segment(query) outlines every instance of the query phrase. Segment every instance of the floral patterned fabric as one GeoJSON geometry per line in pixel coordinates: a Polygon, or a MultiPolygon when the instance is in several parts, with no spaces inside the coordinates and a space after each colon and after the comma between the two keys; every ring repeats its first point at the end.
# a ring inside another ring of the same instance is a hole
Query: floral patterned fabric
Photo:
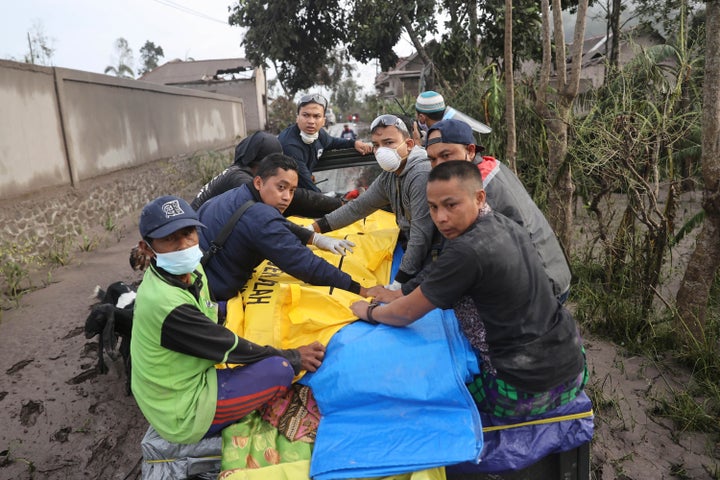
{"type": "Polygon", "coordinates": [[[224,429],[222,433],[223,447],[220,479],[229,479],[236,470],[257,469],[275,465],[299,463],[306,465],[309,474],[309,462],[312,450],[312,444],[302,441],[290,441],[268,422],[263,421],[259,412],[255,411],[248,415],[241,421],[224,429]]]}
{"type": "Polygon", "coordinates": [[[261,411],[262,418],[273,426],[290,441],[301,441],[309,443],[314,443],[320,419],[320,412],[311,390],[307,385],[293,384],[284,395],[276,397],[273,401],[265,406],[261,411]]]}

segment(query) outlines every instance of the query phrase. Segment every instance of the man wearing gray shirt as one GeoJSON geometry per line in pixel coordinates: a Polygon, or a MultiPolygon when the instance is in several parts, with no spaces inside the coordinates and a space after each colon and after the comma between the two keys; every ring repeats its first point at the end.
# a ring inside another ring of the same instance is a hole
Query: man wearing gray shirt
{"type": "Polygon", "coordinates": [[[439,247],[441,238],[429,215],[426,194],[427,177],[431,168],[425,150],[415,145],[404,122],[394,115],[380,115],[371,124],[371,136],[376,160],[384,170],[361,196],[315,221],[312,225],[313,230],[320,233],[336,230],[351,224],[384,207],[389,207],[395,215],[400,231],[399,242],[405,251],[393,283],[389,287],[396,290],[415,276],[432,261],[433,246],[439,247]]]}
{"type": "Polygon", "coordinates": [[[565,301],[570,287],[571,273],[565,254],[557,238],[548,221],[527,192],[519,179],[509,168],[493,157],[481,156],[474,139],[471,128],[464,122],[451,118],[434,124],[429,130],[426,149],[432,168],[449,160],[468,160],[476,164],[482,176],[488,204],[496,211],[516,222],[527,230],[539,256],[543,267],[552,285],[553,292],[561,303],[565,301]]]}

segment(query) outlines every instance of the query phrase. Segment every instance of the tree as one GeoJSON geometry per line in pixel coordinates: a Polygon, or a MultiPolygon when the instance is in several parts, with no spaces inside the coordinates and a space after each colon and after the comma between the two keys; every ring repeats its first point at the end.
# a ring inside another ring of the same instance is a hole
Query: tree
{"type": "MultiPolygon", "coordinates": [[[[326,80],[339,81],[336,67],[328,69],[328,65],[344,64],[351,57],[362,63],[378,59],[384,72],[393,68],[398,60],[393,48],[405,33],[430,73],[424,88],[434,88],[435,82],[445,93],[470,81],[483,70],[486,58],[501,59],[504,51],[503,22],[498,22],[504,11],[504,0],[491,0],[479,3],[467,0],[416,0],[401,2],[378,2],[374,0],[352,0],[345,2],[326,0],[238,0],[230,9],[229,23],[248,29],[243,42],[249,60],[257,67],[269,61],[275,68],[286,95],[293,96],[299,90],[316,84],[331,86],[326,80]],[[440,41],[428,42],[444,25],[446,32],[440,41]],[[332,53],[337,48],[341,55],[332,53]]],[[[515,35],[513,51],[514,60],[531,58],[539,49],[537,34],[540,27],[540,15],[535,1],[516,2],[513,17],[515,35]]],[[[578,0],[563,0],[562,4],[571,5],[578,0]]]]}
{"type": "Polygon", "coordinates": [[[340,53],[340,59],[335,48],[346,40],[347,10],[334,1],[326,0],[277,0],[273,1],[253,0],[239,0],[232,8],[228,23],[248,29],[242,42],[249,60],[256,66],[264,66],[267,61],[273,64],[278,75],[278,79],[287,97],[292,98],[299,91],[315,85],[330,85],[334,80],[339,82],[341,75],[337,68],[344,63],[344,53],[340,53]]]}
{"type": "Polygon", "coordinates": [[[706,23],[705,70],[703,87],[702,134],[702,145],[701,164],[704,189],[703,202],[705,220],[676,297],[678,313],[681,323],[676,330],[688,340],[702,344],[710,289],[720,267],[720,188],[720,57],[716,54],[720,49],[720,0],[711,0],[706,3],[706,23]]]}
{"type": "Polygon", "coordinates": [[[231,9],[230,24],[248,28],[243,42],[249,60],[255,65],[263,65],[268,61],[275,67],[284,90],[291,98],[299,90],[315,85],[335,86],[342,78],[342,66],[346,64],[350,56],[363,63],[379,58],[383,70],[388,70],[395,65],[398,56],[391,50],[399,41],[403,31],[407,32],[423,61],[428,65],[432,64],[424,45],[423,39],[426,34],[435,32],[435,0],[417,0],[410,2],[376,2],[372,0],[354,0],[346,4],[329,0],[281,0],[277,1],[249,0],[239,0],[231,9]]]}
{"type": "Polygon", "coordinates": [[[110,73],[121,78],[134,78],[134,72],[132,68],[134,61],[133,54],[126,39],[120,37],[115,42],[115,48],[117,52],[117,65],[115,66],[111,65],[106,67],[104,73],[106,74],[110,73]]]}
{"type": "Polygon", "coordinates": [[[616,72],[607,83],[589,94],[589,109],[573,121],[573,165],[579,167],[576,179],[587,209],[594,213],[597,223],[597,237],[602,248],[603,283],[598,294],[607,293],[609,298],[621,296],[632,321],[627,321],[620,315],[613,315],[614,302],[601,302],[598,311],[612,335],[626,335],[619,342],[641,338],[652,333],[651,312],[662,277],[663,260],[678,236],[694,222],[688,223],[675,235],[680,190],[677,164],[684,151],[694,149],[689,141],[699,122],[699,100],[694,85],[683,86],[684,83],[701,83],[687,75],[698,67],[696,59],[665,43],[646,48],[616,72]],[[619,193],[625,195],[625,206],[619,222],[614,222],[614,212],[607,207],[619,193]],[[692,92],[689,108],[685,106],[685,91],[692,92]]]}
{"type": "MultiPolygon", "coordinates": [[[[511,12],[513,29],[513,63],[518,65],[524,60],[541,58],[542,50],[541,33],[542,21],[539,3],[534,1],[515,1],[511,12]]],[[[482,32],[479,48],[481,56],[500,64],[504,56],[505,5],[503,0],[491,0],[484,2],[479,19],[479,33],[482,32]]]]}
{"type": "Polygon", "coordinates": [[[141,47],[140,51],[142,66],[139,74],[142,75],[151,71],[157,67],[159,58],[164,57],[164,53],[161,46],[157,46],[151,41],[147,40],[145,44],[141,47]]]}
{"type": "Polygon", "coordinates": [[[672,36],[677,30],[677,21],[682,11],[691,12],[699,8],[704,2],[697,0],[635,0],[634,3],[636,12],[643,22],[662,34],[664,36],[672,36]]]}
{"type": "Polygon", "coordinates": [[[619,67],[619,58],[620,26],[620,18],[623,8],[621,0],[612,0],[608,14],[608,21],[606,30],[606,34],[611,34],[609,61],[606,70],[605,81],[606,83],[609,79],[619,67]]]}
{"type": "Polygon", "coordinates": [[[53,40],[45,35],[42,23],[37,19],[31,28],[27,33],[28,48],[29,52],[25,54],[24,59],[25,63],[48,66],[52,66],[52,57],[55,51],[52,45],[53,40]]]}
{"type": "Polygon", "coordinates": [[[543,52],[539,84],[537,94],[536,109],[544,122],[548,133],[548,174],[550,185],[548,203],[548,220],[568,253],[571,248],[573,212],[573,196],[575,188],[573,182],[570,164],[567,160],[568,140],[568,128],[574,100],[577,96],[579,88],[582,56],[582,51],[588,0],[580,0],[577,11],[570,67],[570,73],[568,78],[566,53],[561,5],[560,0],[552,0],[556,85],[551,93],[550,84],[553,46],[550,33],[550,9],[549,0],[542,0],[543,52]]]}
{"type": "Polygon", "coordinates": [[[331,104],[337,107],[335,111],[336,113],[347,112],[354,110],[358,101],[357,95],[360,91],[360,87],[352,77],[348,77],[341,81],[331,96],[331,104]]]}
{"type": "Polygon", "coordinates": [[[516,160],[517,148],[515,123],[514,84],[513,59],[513,4],[512,0],[505,0],[505,21],[504,26],[505,30],[504,59],[505,69],[504,73],[505,77],[505,113],[507,133],[506,152],[505,151],[506,160],[513,171],[517,172],[516,160]]]}

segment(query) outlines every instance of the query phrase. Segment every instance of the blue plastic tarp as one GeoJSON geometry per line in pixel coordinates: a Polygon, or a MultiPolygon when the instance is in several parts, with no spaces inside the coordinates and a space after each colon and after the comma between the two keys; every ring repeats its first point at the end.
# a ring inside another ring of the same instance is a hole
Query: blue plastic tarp
{"type": "Polygon", "coordinates": [[[345,327],[334,335],[328,346],[324,363],[317,372],[304,378],[303,382],[311,386],[322,415],[313,452],[310,473],[313,479],[322,480],[393,475],[478,459],[483,445],[480,416],[465,384],[478,370],[477,359],[465,337],[460,334],[453,311],[434,310],[408,327],[400,328],[356,322],[345,327]]]}

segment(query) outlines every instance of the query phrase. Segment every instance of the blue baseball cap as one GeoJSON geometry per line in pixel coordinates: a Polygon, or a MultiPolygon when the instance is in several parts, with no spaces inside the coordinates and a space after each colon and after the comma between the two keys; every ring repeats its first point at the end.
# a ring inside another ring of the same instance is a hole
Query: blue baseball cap
{"type": "Polygon", "coordinates": [[[447,143],[468,145],[472,144],[476,144],[472,129],[468,124],[462,121],[453,119],[445,119],[433,124],[428,130],[425,145],[425,147],[437,143],[447,143]],[[430,139],[430,134],[434,131],[440,131],[440,137],[430,139]]]}
{"type": "Polygon", "coordinates": [[[142,238],[162,238],[176,231],[189,226],[206,227],[199,220],[197,214],[185,200],[176,196],[169,195],[159,197],[146,204],[141,213],[139,223],[139,228],[142,238]]]}

